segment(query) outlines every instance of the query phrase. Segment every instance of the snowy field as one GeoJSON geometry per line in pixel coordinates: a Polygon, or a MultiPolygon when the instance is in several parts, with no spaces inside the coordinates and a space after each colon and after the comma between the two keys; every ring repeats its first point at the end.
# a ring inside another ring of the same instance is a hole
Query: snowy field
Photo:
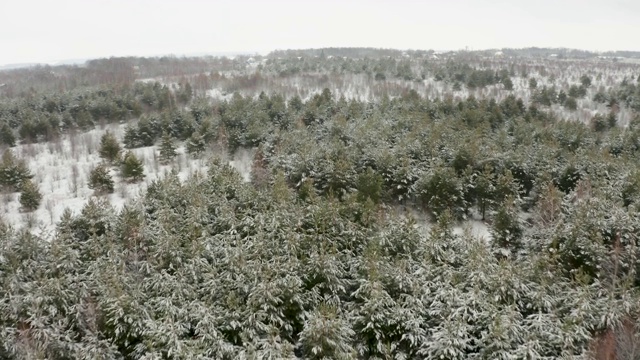
{"type": "MultiPolygon", "coordinates": [[[[457,222],[453,226],[452,231],[454,235],[472,237],[476,239],[485,241],[488,245],[491,241],[492,237],[489,224],[481,220],[481,216],[476,213],[472,213],[470,218],[466,220],[457,222]]],[[[407,219],[411,219],[415,221],[414,228],[418,230],[423,236],[429,236],[433,223],[429,220],[430,216],[424,211],[413,208],[402,206],[395,206],[394,211],[395,215],[407,219]]]]}
{"type": "MultiPolygon", "coordinates": [[[[53,235],[56,224],[65,210],[69,208],[74,214],[78,214],[90,198],[94,196],[94,191],[87,187],[90,171],[101,162],[98,152],[101,137],[108,130],[115,134],[121,143],[126,124],[112,124],[83,133],[67,134],[53,142],[19,145],[12,149],[16,156],[25,160],[43,197],[38,209],[30,213],[20,211],[19,192],[4,193],[0,202],[0,216],[7,223],[17,228],[29,228],[33,233],[46,237],[53,235]]],[[[206,172],[208,159],[214,154],[226,158],[224,154],[205,153],[201,158],[195,159],[186,154],[183,144],[176,144],[178,154],[172,164],[164,165],[159,163],[157,146],[131,149],[143,163],[145,176],[144,180],[138,183],[129,183],[121,179],[118,167],[112,167],[110,172],[116,185],[114,193],[100,196],[108,199],[116,210],[120,210],[125,203],[143,194],[150,183],[175,169],[180,179],[184,180],[195,171],[206,172]]],[[[241,173],[245,181],[249,181],[253,154],[251,150],[240,150],[230,158],[229,163],[241,173]]]]}

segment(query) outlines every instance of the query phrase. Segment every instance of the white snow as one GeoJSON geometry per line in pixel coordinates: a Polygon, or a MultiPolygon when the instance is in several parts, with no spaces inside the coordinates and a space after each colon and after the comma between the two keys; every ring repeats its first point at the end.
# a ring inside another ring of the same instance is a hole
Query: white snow
{"type": "MultiPolygon", "coordinates": [[[[67,207],[75,214],[78,214],[90,198],[94,196],[94,191],[88,188],[88,179],[91,169],[101,162],[98,151],[101,136],[109,129],[121,141],[127,124],[113,124],[84,133],[64,135],[55,142],[19,145],[12,149],[16,156],[25,160],[34,177],[33,182],[37,184],[43,197],[39,209],[29,213],[20,211],[19,192],[1,194],[0,217],[15,228],[30,228],[33,233],[48,238],[54,233],[56,224],[67,207]]],[[[175,168],[182,182],[191,174],[197,171],[206,172],[208,160],[214,154],[208,153],[198,159],[193,159],[186,153],[183,145],[179,145],[177,149],[178,154],[174,162],[168,165],[161,165],[158,160],[157,146],[131,149],[143,163],[145,176],[144,180],[138,183],[127,183],[120,178],[118,169],[113,167],[110,171],[115,183],[115,193],[102,196],[107,198],[114,208],[119,211],[127,202],[141,195],[152,181],[160,178],[175,168]]],[[[254,151],[241,149],[231,157],[229,164],[239,171],[245,181],[249,181],[254,151]]],[[[226,158],[221,153],[214,155],[226,158]]]]}
{"type": "MultiPolygon", "coordinates": [[[[456,223],[452,229],[454,235],[461,236],[469,236],[476,239],[483,240],[489,245],[492,239],[489,226],[484,221],[480,220],[476,214],[472,214],[472,218],[456,223]]],[[[412,218],[415,222],[415,228],[419,230],[421,234],[427,236],[433,226],[433,223],[430,219],[429,215],[422,211],[414,208],[396,206],[394,209],[395,214],[403,218],[412,218]]]]}

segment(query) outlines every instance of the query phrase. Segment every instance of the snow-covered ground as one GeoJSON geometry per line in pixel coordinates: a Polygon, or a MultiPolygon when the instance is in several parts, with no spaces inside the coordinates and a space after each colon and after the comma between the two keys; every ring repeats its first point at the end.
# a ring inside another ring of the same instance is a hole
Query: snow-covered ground
{"type": "MultiPolygon", "coordinates": [[[[479,215],[474,213],[470,219],[455,223],[452,229],[454,234],[459,236],[463,235],[470,236],[479,240],[484,240],[488,244],[491,242],[492,238],[490,231],[489,225],[483,221],[479,215]]],[[[428,235],[433,225],[428,214],[418,209],[398,206],[400,207],[395,207],[394,213],[401,217],[415,220],[415,228],[419,230],[422,235],[428,235]]]]}
{"type": "MultiPolygon", "coordinates": [[[[95,192],[88,187],[88,179],[91,170],[101,162],[98,152],[101,137],[109,129],[121,142],[126,124],[112,124],[83,133],[65,135],[55,142],[19,145],[12,149],[16,156],[25,160],[34,177],[33,182],[37,184],[43,196],[40,206],[37,210],[28,213],[20,211],[19,192],[4,193],[0,202],[0,217],[7,223],[17,228],[30,228],[33,233],[47,237],[53,234],[56,224],[67,207],[77,215],[95,192]]],[[[150,183],[174,169],[178,172],[178,176],[183,180],[196,171],[206,172],[208,159],[214,154],[208,153],[197,160],[186,154],[183,144],[178,144],[177,156],[173,164],[163,165],[159,164],[157,146],[140,148],[132,150],[143,163],[145,176],[144,180],[138,183],[129,183],[120,179],[118,168],[111,168],[111,174],[115,183],[115,193],[102,196],[107,198],[116,210],[121,209],[126,202],[140,196],[146,189],[150,183]]],[[[245,181],[249,181],[253,156],[253,151],[243,149],[232,155],[229,164],[241,173],[245,181]]]]}

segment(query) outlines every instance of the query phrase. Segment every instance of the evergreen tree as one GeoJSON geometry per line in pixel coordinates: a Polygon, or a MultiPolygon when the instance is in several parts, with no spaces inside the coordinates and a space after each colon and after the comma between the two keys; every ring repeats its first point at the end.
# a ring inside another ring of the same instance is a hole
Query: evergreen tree
{"type": "Polygon", "coordinates": [[[205,145],[206,145],[204,137],[200,133],[199,131],[195,131],[188,140],[186,146],[188,153],[195,157],[199,157],[205,150],[205,145]]]}
{"type": "Polygon", "coordinates": [[[128,149],[140,147],[140,142],[137,131],[134,127],[130,126],[127,126],[125,130],[124,139],[124,146],[128,149]]]}
{"type": "Polygon", "coordinates": [[[615,112],[612,111],[608,113],[607,120],[609,128],[613,128],[616,127],[617,123],[618,120],[615,112]]]}
{"type": "Polygon", "coordinates": [[[262,148],[260,147],[256,152],[253,159],[253,163],[251,167],[251,171],[250,175],[251,183],[258,187],[262,187],[269,183],[269,173],[262,148]]]}
{"type": "Polygon", "coordinates": [[[26,162],[22,159],[17,159],[11,150],[7,150],[3,153],[0,165],[0,184],[2,187],[10,190],[19,189],[24,181],[32,178],[33,176],[27,167],[26,162]]]}
{"type": "Polygon", "coordinates": [[[597,132],[601,132],[606,130],[607,128],[608,130],[608,122],[602,114],[596,114],[591,120],[591,125],[593,129],[597,132]]]}
{"type": "Polygon", "coordinates": [[[491,208],[494,203],[496,194],[495,184],[495,180],[492,168],[487,163],[482,172],[475,174],[473,182],[472,195],[475,199],[478,209],[484,221],[486,214],[486,210],[491,208]]]}
{"type": "Polygon", "coordinates": [[[141,181],[144,177],[144,169],[142,164],[140,160],[130,151],[125,154],[121,166],[121,174],[124,179],[130,182],[136,182],[141,181]]]}
{"type": "Polygon", "coordinates": [[[461,217],[467,210],[468,205],[465,198],[465,190],[463,185],[452,169],[448,167],[435,167],[431,173],[424,177],[416,184],[419,197],[425,207],[429,209],[437,219],[446,209],[456,217],[461,217]]]}
{"type": "Polygon", "coordinates": [[[564,90],[560,90],[557,97],[557,102],[562,105],[564,105],[568,97],[564,90]]]}
{"type": "Polygon", "coordinates": [[[144,147],[153,145],[157,137],[158,133],[159,120],[153,116],[152,118],[144,116],[139,121],[137,125],[137,138],[139,145],[144,147]]]}
{"type": "Polygon", "coordinates": [[[108,131],[101,137],[101,142],[99,152],[100,157],[109,163],[114,164],[117,160],[119,156],[121,151],[121,147],[119,143],[114,134],[108,131]]]}
{"type": "Polygon", "coordinates": [[[188,103],[191,99],[193,94],[193,91],[191,86],[189,82],[187,80],[184,85],[180,84],[179,90],[177,92],[176,96],[179,101],[184,104],[188,103]]]}
{"type": "Polygon", "coordinates": [[[382,188],[383,180],[382,176],[378,174],[369,167],[365,172],[358,175],[357,184],[357,198],[359,202],[363,203],[368,199],[375,204],[381,203],[382,197],[382,188]]]}
{"type": "Polygon", "coordinates": [[[288,107],[292,109],[295,112],[301,111],[304,106],[304,104],[300,97],[296,94],[290,99],[288,103],[288,107]]]}
{"type": "Polygon", "coordinates": [[[504,87],[504,89],[509,91],[513,90],[513,87],[514,85],[511,79],[512,78],[507,77],[502,80],[502,83],[504,87]]]}
{"type": "Polygon", "coordinates": [[[114,182],[107,168],[101,165],[99,165],[91,170],[88,184],[89,188],[95,191],[99,194],[108,193],[114,193],[114,182]]]}
{"type": "Polygon", "coordinates": [[[575,98],[573,97],[568,97],[564,103],[565,108],[566,108],[569,110],[573,111],[577,110],[577,102],[575,98]]]}
{"type": "Polygon", "coordinates": [[[21,186],[21,192],[19,201],[22,207],[25,211],[32,211],[38,208],[42,199],[42,196],[37,186],[30,180],[25,180],[21,186]]]}
{"type": "Polygon", "coordinates": [[[309,314],[309,319],[305,322],[305,326],[300,335],[300,341],[302,345],[305,358],[310,359],[348,359],[355,358],[355,350],[351,345],[351,339],[355,334],[344,318],[342,318],[335,307],[330,305],[321,304],[313,313],[309,314]]]}
{"type": "Polygon", "coordinates": [[[493,220],[491,231],[493,238],[494,244],[500,248],[508,249],[512,251],[517,250],[520,246],[520,238],[522,235],[523,230],[519,222],[517,209],[511,206],[501,206],[498,210],[493,220]]]}
{"type": "Polygon", "coordinates": [[[168,132],[165,132],[162,137],[161,146],[160,144],[159,154],[160,162],[164,164],[168,164],[175,158],[177,154],[176,152],[176,148],[171,137],[168,132]]]}
{"type": "Polygon", "coordinates": [[[76,125],[81,129],[86,131],[91,129],[95,126],[93,117],[90,112],[84,109],[81,109],[74,114],[75,122],[76,125]]]}
{"type": "Polygon", "coordinates": [[[10,127],[7,123],[4,123],[0,129],[0,142],[10,147],[12,147],[16,145],[16,139],[11,128],[10,127]]]}

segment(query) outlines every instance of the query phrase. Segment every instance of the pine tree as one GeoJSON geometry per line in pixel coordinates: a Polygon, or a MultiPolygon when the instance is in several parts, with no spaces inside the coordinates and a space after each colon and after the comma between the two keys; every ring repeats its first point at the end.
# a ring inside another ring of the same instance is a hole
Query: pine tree
{"type": "Polygon", "coordinates": [[[355,358],[355,351],[351,345],[352,338],[355,334],[347,322],[339,313],[337,309],[333,306],[324,304],[320,304],[309,316],[300,335],[300,341],[305,358],[310,359],[344,359],[355,358]]]}
{"type": "Polygon", "coordinates": [[[99,152],[100,157],[106,161],[111,164],[115,163],[121,151],[121,147],[119,143],[114,134],[108,131],[101,137],[101,142],[99,152]]]}
{"type": "Polygon", "coordinates": [[[134,127],[130,126],[127,126],[125,130],[124,139],[124,146],[129,149],[139,147],[141,146],[137,131],[134,127]]]}
{"type": "Polygon", "coordinates": [[[19,201],[25,211],[32,211],[38,208],[42,199],[42,196],[38,188],[34,183],[29,180],[27,180],[22,183],[21,192],[19,201]]]}
{"type": "Polygon", "coordinates": [[[432,170],[432,173],[419,180],[417,186],[419,197],[422,202],[433,214],[437,219],[445,210],[449,210],[455,217],[461,217],[467,210],[467,206],[464,189],[460,181],[457,177],[453,169],[446,167],[437,167],[432,170]]]}
{"type": "Polygon", "coordinates": [[[130,151],[125,154],[121,166],[121,174],[124,179],[130,182],[136,182],[141,181],[144,177],[144,171],[143,166],[140,160],[130,151]]]}
{"type": "Polygon", "coordinates": [[[502,79],[502,83],[503,85],[505,90],[513,90],[513,86],[514,86],[512,81],[509,77],[502,79]]]}
{"type": "Polygon", "coordinates": [[[494,244],[500,248],[507,249],[512,251],[517,250],[520,246],[520,240],[523,230],[519,222],[517,211],[517,209],[510,205],[508,200],[498,210],[493,220],[491,231],[494,240],[494,244]]]}
{"type": "Polygon", "coordinates": [[[24,181],[33,177],[28,168],[25,161],[21,159],[17,159],[11,150],[8,150],[3,153],[0,165],[0,185],[11,190],[15,189],[19,189],[21,185],[24,181]]]}
{"type": "Polygon", "coordinates": [[[88,185],[90,189],[95,190],[98,194],[109,193],[114,193],[114,182],[106,167],[99,165],[91,170],[89,178],[89,183],[88,185]]]}
{"type": "Polygon", "coordinates": [[[360,174],[359,175],[357,181],[357,198],[359,202],[363,203],[369,198],[374,204],[378,204],[382,199],[382,188],[383,180],[382,176],[377,173],[369,167],[368,167],[366,171],[360,174]]]}
{"type": "Polygon", "coordinates": [[[175,158],[177,154],[176,152],[176,148],[171,137],[169,133],[165,132],[162,137],[162,141],[160,147],[159,154],[160,152],[160,162],[164,164],[168,164],[175,158]]]}
{"type": "Polygon", "coordinates": [[[255,185],[259,187],[268,184],[269,180],[269,173],[266,162],[264,154],[261,147],[259,148],[254,156],[253,163],[251,169],[251,182],[255,185]]]}
{"type": "Polygon", "coordinates": [[[180,83],[180,87],[177,93],[177,98],[180,102],[184,104],[188,103],[191,99],[193,95],[193,91],[191,86],[189,82],[187,81],[184,85],[180,83]]]}
{"type": "Polygon", "coordinates": [[[9,125],[5,123],[0,129],[0,142],[10,147],[12,147],[16,145],[16,140],[15,135],[14,135],[12,130],[9,125]]]}
{"type": "Polygon", "coordinates": [[[186,145],[188,153],[195,157],[199,157],[203,153],[205,149],[205,141],[203,136],[197,131],[191,135],[186,145]]]}
{"type": "Polygon", "coordinates": [[[576,99],[572,97],[569,97],[565,100],[564,105],[566,109],[573,111],[577,110],[577,103],[576,99]]]}

